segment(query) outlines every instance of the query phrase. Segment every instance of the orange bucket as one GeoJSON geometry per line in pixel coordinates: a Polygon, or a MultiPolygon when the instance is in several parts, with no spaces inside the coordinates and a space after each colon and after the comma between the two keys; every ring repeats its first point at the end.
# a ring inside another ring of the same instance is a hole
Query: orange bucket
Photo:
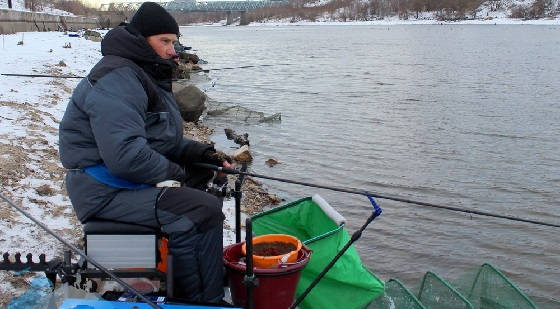
{"type": "MultiPolygon", "coordinates": [[[[270,256],[266,256],[256,255],[253,252],[253,261],[254,267],[268,268],[275,267],[280,264],[285,263],[291,263],[296,262],[298,256],[298,252],[302,249],[302,244],[300,240],[293,236],[284,234],[269,234],[258,236],[253,238],[252,242],[253,246],[263,243],[283,243],[292,244],[296,249],[287,253],[283,254],[270,256]]],[[[242,248],[242,254],[246,256],[246,243],[243,243],[242,248]]]]}

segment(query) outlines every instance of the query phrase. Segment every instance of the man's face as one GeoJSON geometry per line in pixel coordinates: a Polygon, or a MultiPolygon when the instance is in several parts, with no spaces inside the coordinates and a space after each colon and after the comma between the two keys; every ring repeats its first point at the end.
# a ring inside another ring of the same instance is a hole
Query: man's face
{"type": "Polygon", "coordinates": [[[176,34],[159,34],[157,35],[153,35],[146,38],[149,44],[152,48],[161,58],[166,59],[172,59],[176,55],[174,47],[174,44],[178,39],[176,34]]]}

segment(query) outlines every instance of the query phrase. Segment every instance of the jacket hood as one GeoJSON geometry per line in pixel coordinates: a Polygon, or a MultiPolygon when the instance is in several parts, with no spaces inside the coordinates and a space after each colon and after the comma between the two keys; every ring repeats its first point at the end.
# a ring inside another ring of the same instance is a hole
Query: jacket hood
{"type": "Polygon", "coordinates": [[[169,91],[171,86],[171,80],[173,72],[177,65],[174,61],[161,58],[152,48],[144,37],[139,33],[133,29],[125,26],[118,26],[107,33],[101,43],[101,52],[103,56],[111,55],[125,58],[133,61],[141,67],[158,82],[161,86],[169,86],[169,91]],[[166,85],[161,85],[162,81],[166,85]]]}

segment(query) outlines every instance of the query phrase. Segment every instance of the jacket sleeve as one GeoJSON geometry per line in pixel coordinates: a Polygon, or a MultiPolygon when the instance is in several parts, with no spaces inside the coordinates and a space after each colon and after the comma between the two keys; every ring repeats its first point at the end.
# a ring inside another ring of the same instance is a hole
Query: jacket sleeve
{"type": "Polygon", "coordinates": [[[115,70],[105,76],[97,82],[86,99],[83,108],[90,120],[91,127],[100,155],[108,169],[112,174],[136,183],[155,184],[164,180],[171,179],[181,180],[184,175],[181,168],[176,164],[170,161],[164,156],[151,148],[148,144],[146,136],[145,126],[148,98],[140,81],[132,69],[124,67],[115,70]]]}
{"type": "Polygon", "coordinates": [[[213,145],[200,142],[188,139],[184,137],[183,138],[180,149],[179,147],[179,154],[178,152],[179,162],[183,165],[187,166],[195,163],[203,161],[203,154],[208,150],[214,150],[213,145]]]}

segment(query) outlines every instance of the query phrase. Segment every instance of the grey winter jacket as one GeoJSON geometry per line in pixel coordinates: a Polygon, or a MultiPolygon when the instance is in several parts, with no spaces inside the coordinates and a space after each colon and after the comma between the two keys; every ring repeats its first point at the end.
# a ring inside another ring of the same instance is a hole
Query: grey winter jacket
{"type": "MultiPolygon", "coordinates": [[[[85,222],[103,207],[108,207],[122,189],[103,184],[84,172],[84,168],[103,163],[111,174],[134,183],[154,185],[162,181],[171,179],[182,180],[185,176],[184,171],[180,165],[185,164],[183,158],[191,152],[191,157],[201,154],[204,150],[199,143],[184,138],[182,120],[171,91],[171,70],[174,65],[171,60],[162,59],[151,48],[144,37],[124,27],[117,27],[109,32],[102,42],[102,53],[104,57],[78,85],[75,89],[60,125],[59,138],[59,151],[62,164],[67,170],[66,183],[68,194],[80,221],[85,222]]],[[[150,188],[138,191],[138,202],[153,206],[160,189],[150,188]]]]}

